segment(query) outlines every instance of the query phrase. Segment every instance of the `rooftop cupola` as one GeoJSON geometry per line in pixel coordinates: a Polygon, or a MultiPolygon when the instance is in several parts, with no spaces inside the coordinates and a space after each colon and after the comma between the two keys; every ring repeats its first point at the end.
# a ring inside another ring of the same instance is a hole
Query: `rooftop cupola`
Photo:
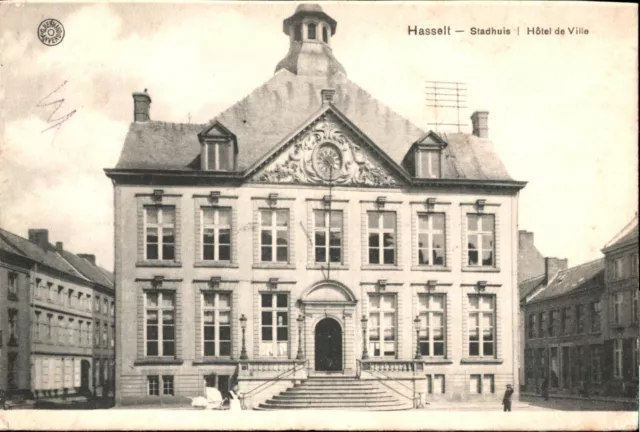
{"type": "Polygon", "coordinates": [[[326,76],[340,72],[346,75],[344,68],[333,55],[330,44],[337,27],[337,22],[323,11],[318,4],[302,4],[296,8],[295,13],[283,21],[283,32],[290,37],[290,48],[285,58],[278,63],[275,72],[285,68],[296,75],[307,76],[326,76]]]}

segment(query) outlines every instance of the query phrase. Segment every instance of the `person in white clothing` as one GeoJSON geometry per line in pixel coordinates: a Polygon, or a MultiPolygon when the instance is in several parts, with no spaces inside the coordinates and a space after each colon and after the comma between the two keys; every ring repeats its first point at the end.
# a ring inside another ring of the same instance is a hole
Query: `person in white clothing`
{"type": "Polygon", "coordinates": [[[232,389],[229,392],[230,400],[229,398],[230,404],[230,410],[234,411],[235,410],[240,410],[242,409],[239,397],[238,396],[238,386],[234,385],[232,389]]]}

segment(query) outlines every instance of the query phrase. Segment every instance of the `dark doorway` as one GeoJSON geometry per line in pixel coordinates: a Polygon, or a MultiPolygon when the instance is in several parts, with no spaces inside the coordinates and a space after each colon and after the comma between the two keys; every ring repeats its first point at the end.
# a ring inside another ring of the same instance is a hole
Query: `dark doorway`
{"type": "Polygon", "coordinates": [[[90,392],[89,386],[91,363],[87,360],[81,360],[81,382],[80,386],[83,393],[90,392]]]}
{"type": "Polygon", "coordinates": [[[335,319],[329,318],[325,318],[316,324],[315,333],[315,371],[342,371],[342,331],[340,325],[335,319]]]}

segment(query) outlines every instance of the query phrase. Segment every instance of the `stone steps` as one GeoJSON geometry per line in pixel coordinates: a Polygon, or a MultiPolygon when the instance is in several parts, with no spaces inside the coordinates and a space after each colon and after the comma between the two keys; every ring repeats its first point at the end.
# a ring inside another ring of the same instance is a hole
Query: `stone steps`
{"type": "Polygon", "coordinates": [[[404,410],[412,408],[412,402],[403,398],[373,381],[362,381],[354,377],[314,377],[306,380],[260,404],[255,410],[305,409],[347,410],[360,411],[383,411],[404,410]]]}

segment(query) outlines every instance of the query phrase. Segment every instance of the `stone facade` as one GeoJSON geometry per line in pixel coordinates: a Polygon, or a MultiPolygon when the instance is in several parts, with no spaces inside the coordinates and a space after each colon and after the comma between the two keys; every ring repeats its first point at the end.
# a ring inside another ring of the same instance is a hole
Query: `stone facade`
{"type": "Polygon", "coordinates": [[[476,119],[484,136],[441,135],[417,129],[347,81],[342,68],[330,54],[329,39],[335,32],[335,22],[317,6],[301,5],[284,26],[292,47],[271,81],[206,125],[199,127],[148,121],[148,113],[137,112],[117,167],[105,171],[115,184],[115,265],[119,292],[116,302],[117,317],[116,404],[179,403],[203,394],[206,386],[216,386],[225,394],[236,383],[247,407],[255,406],[307,376],[327,374],[382,381],[405,399],[414,387],[422,399],[500,399],[506,383],[517,385],[518,353],[517,314],[517,193],[526,184],[512,180],[488,147],[486,113],[476,119]],[[273,94],[281,109],[268,111],[273,94]],[[492,174],[481,173],[491,163],[492,174]]]}

